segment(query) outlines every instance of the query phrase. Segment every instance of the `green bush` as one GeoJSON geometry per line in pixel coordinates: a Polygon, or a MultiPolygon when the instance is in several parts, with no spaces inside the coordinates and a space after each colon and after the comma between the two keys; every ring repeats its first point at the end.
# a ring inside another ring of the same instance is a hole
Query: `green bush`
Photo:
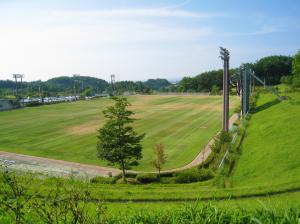
{"type": "Polygon", "coordinates": [[[140,184],[140,182],[133,178],[126,178],[125,182],[122,178],[120,179],[119,179],[115,182],[118,184],[134,184],[132,185],[140,184]]]}
{"type": "Polygon", "coordinates": [[[107,177],[97,176],[95,177],[94,177],[90,179],[90,183],[94,183],[105,184],[113,184],[115,183],[115,179],[110,177],[107,177]]]}
{"type": "Polygon", "coordinates": [[[280,80],[281,83],[291,85],[293,81],[293,76],[291,75],[285,75],[287,76],[282,76],[280,80]]]}
{"type": "Polygon", "coordinates": [[[201,169],[197,172],[199,173],[199,179],[200,177],[199,181],[203,181],[208,180],[214,177],[215,174],[214,173],[211,169],[201,169]]]}
{"type": "Polygon", "coordinates": [[[32,101],[34,102],[30,102],[25,105],[28,107],[34,107],[43,105],[44,104],[37,101],[32,101]]]}
{"type": "Polygon", "coordinates": [[[162,184],[172,184],[177,183],[175,181],[175,177],[160,177],[159,183],[160,182],[162,184]]]}
{"type": "Polygon", "coordinates": [[[205,161],[201,163],[198,167],[198,169],[207,168],[208,168],[215,158],[216,155],[215,154],[213,150],[206,159],[205,161]]]}
{"type": "Polygon", "coordinates": [[[21,106],[19,101],[14,99],[10,99],[9,101],[11,105],[12,105],[17,108],[21,106]]]}
{"type": "Polygon", "coordinates": [[[172,172],[161,172],[160,175],[160,177],[174,177],[174,173],[172,172]]]}
{"type": "Polygon", "coordinates": [[[195,171],[190,170],[188,171],[184,171],[180,173],[178,173],[175,179],[175,182],[178,183],[188,183],[197,182],[198,180],[198,173],[195,171]]]}
{"type": "Polygon", "coordinates": [[[140,173],[136,176],[136,180],[142,183],[148,183],[155,182],[159,181],[158,178],[157,174],[149,173],[140,173]]]}
{"type": "Polygon", "coordinates": [[[234,113],[240,113],[242,109],[242,108],[241,104],[237,104],[239,105],[234,108],[234,113]]]}
{"type": "MultiPolygon", "coordinates": [[[[126,176],[125,174],[126,178],[135,178],[137,174],[135,173],[130,172],[126,172],[126,176]]],[[[114,176],[117,180],[121,178],[122,178],[122,173],[120,173],[114,176]]]]}
{"type": "Polygon", "coordinates": [[[204,181],[209,179],[213,177],[214,177],[214,173],[211,170],[207,169],[200,169],[199,171],[191,170],[187,170],[177,174],[176,179],[175,177],[175,182],[178,183],[190,183],[200,181],[204,181]]]}

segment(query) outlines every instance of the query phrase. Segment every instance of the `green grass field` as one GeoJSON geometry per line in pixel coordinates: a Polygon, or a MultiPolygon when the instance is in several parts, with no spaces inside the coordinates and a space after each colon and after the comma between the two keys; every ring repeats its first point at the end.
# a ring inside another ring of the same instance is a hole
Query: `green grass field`
{"type": "MultiPolygon", "coordinates": [[[[276,223],[273,218],[280,214],[284,217],[289,217],[289,214],[294,214],[296,222],[286,221],[282,223],[297,223],[299,213],[288,213],[292,211],[299,211],[300,205],[300,173],[299,154],[300,144],[298,140],[300,119],[299,111],[300,103],[300,93],[288,93],[289,99],[284,101],[278,102],[272,94],[260,94],[257,104],[256,112],[252,116],[242,147],[242,151],[231,178],[233,187],[223,188],[214,184],[214,179],[208,181],[188,184],[165,184],[155,183],[144,185],[114,184],[91,184],[89,188],[93,201],[103,200],[108,217],[134,217],[135,223],[146,217],[152,220],[158,220],[162,214],[170,215],[180,210],[190,214],[193,221],[196,214],[200,214],[203,210],[194,208],[195,205],[205,206],[210,203],[214,206],[211,215],[215,215],[220,212],[220,217],[227,221],[229,216],[224,215],[226,211],[234,212],[245,208],[247,215],[257,213],[260,218],[269,216],[271,221],[261,221],[261,223],[276,223]]],[[[136,96],[130,98],[137,117],[142,119],[135,124],[137,129],[141,128],[141,122],[151,118],[154,120],[154,115],[163,113],[159,108],[165,107],[172,108],[175,102],[171,103],[172,97],[160,98],[151,97],[145,101],[136,96]]],[[[46,196],[55,186],[55,178],[32,179],[29,192],[40,191],[39,196],[46,196]]],[[[80,105],[90,103],[95,106],[100,121],[102,115],[98,111],[99,104],[104,105],[108,104],[107,100],[100,101],[80,102],[71,105],[80,105]]],[[[66,186],[74,186],[78,189],[85,189],[85,185],[81,180],[64,180],[66,186]]],[[[66,128],[75,132],[89,129],[76,129],[73,123],[66,128]]],[[[203,99],[192,98],[187,105],[194,105],[203,99]]],[[[176,97],[178,111],[180,104],[189,100],[176,97]]],[[[70,105],[52,105],[47,108],[58,107],[66,108],[70,105]]],[[[215,102],[209,105],[218,105],[221,101],[215,96],[215,102]]],[[[29,108],[25,110],[40,110],[44,108],[29,108]]],[[[77,125],[83,125],[88,120],[77,123],[77,125]]],[[[178,213],[179,219],[185,213],[178,213]]],[[[90,208],[96,208],[93,203],[90,208]]],[[[162,127],[159,132],[166,130],[162,127]]],[[[148,125],[152,126],[150,120],[148,125]]],[[[12,111],[15,113],[20,111],[12,111]]],[[[8,117],[13,115],[5,115],[8,117]]]]}
{"type": "MultiPolygon", "coordinates": [[[[96,100],[65,103],[32,108],[26,108],[12,111],[0,112],[0,150],[76,162],[99,165],[109,165],[104,161],[97,159],[96,155],[97,129],[102,126],[105,121],[101,111],[112,102],[108,99],[96,99],[96,100]]],[[[143,158],[135,169],[140,170],[153,170],[152,162],[154,145],[158,143],[164,143],[168,159],[163,169],[175,168],[182,166],[192,161],[193,159],[216,133],[220,129],[221,121],[222,98],[218,96],[146,96],[137,95],[128,97],[132,104],[131,109],[136,113],[135,117],[139,119],[133,125],[139,133],[146,133],[146,137],[143,141],[143,158]]],[[[233,108],[238,99],[234,97],[231,100],[233,108]]]]}

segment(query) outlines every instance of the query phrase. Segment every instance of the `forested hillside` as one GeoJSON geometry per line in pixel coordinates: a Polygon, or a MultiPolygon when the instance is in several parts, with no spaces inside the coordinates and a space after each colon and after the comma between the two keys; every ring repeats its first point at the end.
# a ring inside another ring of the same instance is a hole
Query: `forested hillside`
{"type": "MultiPolygon", "coordinates": [[[[119,93],[128,92],[134,92],[148,94],[155,91],[162,92],[212,92],[217,93],[222,90],[223,74],[223,69],[213,70],[202,73],[193,77],[186,76],[181,79],[178,84],[172,84],[166,79],[156,78],[158,79],[149,79],[146,81],[128,81],[128,80],[116,82],[113,88],[110,83],[102,79],[86,76],[74,76],[72,77],[62,76],[50,79],[44,82],[40,81],[26,82],[23,83],[22,88],[23,94],[27,96],[36,96],[41,94],[45,96],[61,95],[66,94],[89,95],[99,94],[104,92],[109,93],[115,91],[119,93]]],[[[288,56],[276,55],[264,57],[258,60],[254,63],[246,63],[255,73],[259,77],[263,80],[266,80],[267,85],[276,85],[282,83],[290,84],[294,82],[296,86],[300,83],[297,79],[298,75],[299,54],[298,52],[294,57],[288,56]],[[293,82],[293,74],[295,78],[293,82]]],[[[16,84],[11,80],[0,80],[0,95],[8,95],[12,94],[16,84]]],[[[237,72],[237,68],[230,69],[230,74],[233,75],[237,72]]]]}
{"type": "MultiPolygon", "coordinates": [[[[71,94],[88,96],[91,95],[105,93],[103,92],[110,93],[114,90],[113,89],[119,93],[122,93],[126,91],[132,92],[143,93],[150,93],[154,91],[166,91],[171,84],[168,80],[164,79],[150,79],[144,82],[140,81],[120,81],[115,83],[113,88],[110,83],[102,79],[86,76],[75,76],[71,77],[65,76],[60,76],[48,80],[44,82],[42,81],[36,81],[28,82],[18,83],[19,94],[26,96],[33,97],[42,95],[43,96],[50,96],[71,94]]],[[[0,96],[10,95],[14,94],[14,90],[16,87],[16,83],[11,80],[0,80],[0,96]]]]}

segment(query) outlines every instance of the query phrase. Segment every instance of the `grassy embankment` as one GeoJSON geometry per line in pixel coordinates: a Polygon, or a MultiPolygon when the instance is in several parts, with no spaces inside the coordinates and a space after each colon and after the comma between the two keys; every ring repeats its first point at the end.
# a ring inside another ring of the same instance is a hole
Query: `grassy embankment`
{"type": "Polygon", "coordinates": [[[300,182],[300,143],[299,138],[300,134],[300,130],[299,126],[300,122],[300,93],[288,93],[289,99],[280,102],[274,95],[268,94],[261,94],[257,106],[256,111],[252,116],[248,130],[242,146],[242,154],[234,171],[232,179],[234,186],[239,187],[246,186],[248,187],[262,185],[268,186],[272,184],[286,184],[300,182]]]}

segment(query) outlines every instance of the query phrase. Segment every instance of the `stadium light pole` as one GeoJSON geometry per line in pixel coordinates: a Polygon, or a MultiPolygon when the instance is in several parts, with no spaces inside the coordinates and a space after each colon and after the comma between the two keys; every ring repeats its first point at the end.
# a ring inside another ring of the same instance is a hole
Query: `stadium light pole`
{"type": "Polygon", "coordinates": [[[229,70],[229,59],[230,59],[228,50],[222,47],[220,47],[220,57],[223,61],[223,108],[222,125],[222,129],[224,132],[228,132],[229,128],[229,81],[230,77],[229,70]]]}
{"type": "Polygon", "coordinates": [[[22,84],[24,75],[22,74],[13,74],[13,78],[15,79],[15,85],[16,83],[15,90],[15,94],[17,98],[18,96],[18,79],[20,79],[21,85],[20,87],[22,91],[22,84]]]}

